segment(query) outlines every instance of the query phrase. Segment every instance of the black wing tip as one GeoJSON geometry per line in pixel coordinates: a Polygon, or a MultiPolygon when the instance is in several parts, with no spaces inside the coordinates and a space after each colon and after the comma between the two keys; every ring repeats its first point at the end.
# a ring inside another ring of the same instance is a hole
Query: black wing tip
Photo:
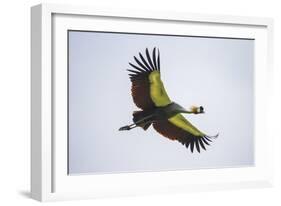
{"type": "Polygon", "coordinates": [[[219,134],[218,132],[217,134],[212,136],[206,135],[204,136],[210,139],[214,139],[218,138],[219,134]]]}
{"type": "Polygon", "coordinates": [[[132,69],[128,69],[126,70],[130,72],[129,75],[131,79],[132,80],[143,77],[143,75],[147,75],[152,72],[155,71],[159,71],[160,73],[160,56],[159,47],[158,50],[158,55],[156,58],[156,51],[157,47],[154,47],[152,52],[150,55],[149,50],[147,47],[146,47],[144,56],[140,51],[139,54],[139,60],[135,55],[134,58],[136,64],[129,62],[129,65],[134,68],[132,69]],[[146,59],[143,57],[146,56],[146,59]],[[151,57],[152,55],[152,59],[151,57]]]}
{"type": "Polygon", "coordinates": [[[199,154],[202,150],[206,150],[206,145],[210,146],[210,142],[212,142],[212,140],[217,138],[219,135],[219,133],[213,136],[210,136],[206,135],[198,138],[197,136],[196,139],[191,140],[190,142],[186,142],[185,145],[188,150],[189,147],[192,154],[195,150],[196,147],[196,150],[199,154]]]}
{"type": "MultiPolygon", "coordinates": [[[[146,48],[146,52],[145,50],[147,60],[148,60],[149,65],[152,70],[156,70],[156,69],[152,61],[153,61],[151,58],[151,56],[149,52],[148,48],[146,48]]],[[[153,57],[153,54],[152,55],[153,57]]]]}
{"type": "MultiPolygon", "coordinates": [[[[147,46],[145,50],[147,52],[149,52],[149,48],[147,46]]],[[[153,47],[152,51],[157,49],[156,45],[155,47],[153,47]]]]}
{"type": "Polygon", "coordinates": [[[152,50],[151,55],[148,48],[147,46],[145,50],[146,60],[144,58],[140,51],[139,54],[139,55],[141,59],[143,64],[151,71],[155,71],[156,70],[160,71],[160,53],[159,48],[155,47],[152,50]],[[156,49],[158,51],[157,58],[156,55],[156,49]],[[152,55],[152,59],[151,57],[152,55]]]}
{"type": "Polygon", "coordinates": [[[135,65],[130,62],[129,61],[129,65],[134,68],[132,69],[127,69],[127,71],[131,72],[129,74],[139,75],[144,74],[147,72],[145,71],[139,67],[135,65]]]}

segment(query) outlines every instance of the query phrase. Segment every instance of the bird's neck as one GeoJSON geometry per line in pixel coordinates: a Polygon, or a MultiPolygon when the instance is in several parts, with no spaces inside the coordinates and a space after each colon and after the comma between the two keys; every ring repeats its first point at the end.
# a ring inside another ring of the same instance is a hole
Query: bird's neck
{"type": "Polygon", "coordinates": [[[194,111],[189,111],[184,108],[178,104],[173,102],[170,106],[172,109],[173,110],[177,113],[185,113],[192,114],[193,112],[194,111]]]}
{"type": "Polygon", "coordinates": [[[179,113],[185,113],[192,114],[194,112],[190,111],[183,109],[179,109],[179,113]]]}

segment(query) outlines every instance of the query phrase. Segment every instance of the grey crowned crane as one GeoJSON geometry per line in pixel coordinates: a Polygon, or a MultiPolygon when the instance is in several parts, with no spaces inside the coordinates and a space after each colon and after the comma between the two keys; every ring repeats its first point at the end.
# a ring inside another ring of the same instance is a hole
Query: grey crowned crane
{"type": "Polygon", "coordinates": [[[157,132],[171,140],[177,140],[188,148],[193,152],[195,147],[200,154],[200,149],[206,150],[205,146],[210,144],[214,138],[218,137],[218,134],[214,136],[209,136],[202,132],[190,123],[181,113],[194,114],[201,114],[205,112],[202,106],[197,107],[193,106],[188,110],[187,110],[178,104],[172,101],[167,94],[161,79],[160,66],[160,55],[159,48],[157,52],[155,47],[152,53],[152,59],[147,48],[145,52],[146,58],[139,52],[139,59],[134,56],[136,64],[128,63],[133,69],[128,69],[131,82],[132,82],[131,92],[135,105],[142,110],[133,112],[133,124],[127,125],[118,129],[121,131],[134,129],[132,128],[140,127],[147,131],[151,124],[157,132]]]}

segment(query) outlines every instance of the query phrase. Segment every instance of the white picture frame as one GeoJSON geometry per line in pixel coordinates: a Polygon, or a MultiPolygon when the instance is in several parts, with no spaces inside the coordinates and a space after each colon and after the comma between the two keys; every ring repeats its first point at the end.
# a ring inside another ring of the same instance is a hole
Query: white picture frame
{"type": "Polygon", "coordinates": [[[256,187],[268,187],[273,185],[273,163],[272,158],[273,154],[272,135],[267,128],[271,118],[268,109],[271,103],[270,93],[273,68],[273,35],[273,22],[271,18],[244,17],[179,13],[165,13],[141,11],[114,10],[75,6],[50,4],[41,4],[31,8],[31,96],[31,197],[37,200],[45,201],[117,196],[124,195],[183,192],[256,187]],[[65,102],[67,95],[67,83],[65,66],[67,66],[67,39],[65,35],[68,29],[90,30],[94,28],[98,30],[131,31],[128,25],[137,23],[141,25],[136,32],[152,29],[148,24],[159,23],[163,24],[163,30],[150,32],[155,33],[164,33],[167,26],[173,27],[173,33],[188,32],[189,35],[202,36],[215,36],[237,38],[252,38],[256,39],[255,54],[255,135],[255,166],[243,168],[207,169],[198,170],[134,173],[73,176],[67,175],[67,148],[65,136],[67,124],[65,120],[66,115],[65,102]],[[113,24],[117,19],[120,24],[113,24]]]}

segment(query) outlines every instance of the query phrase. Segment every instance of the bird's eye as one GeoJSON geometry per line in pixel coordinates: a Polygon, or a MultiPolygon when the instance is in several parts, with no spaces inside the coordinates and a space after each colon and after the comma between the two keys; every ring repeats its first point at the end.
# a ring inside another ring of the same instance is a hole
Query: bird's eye
{"type": "Polygon", "coordinates": [[[201,105],[200,107],[200,112],[203,112],[204,110],[204,109],[201,105]]]}

